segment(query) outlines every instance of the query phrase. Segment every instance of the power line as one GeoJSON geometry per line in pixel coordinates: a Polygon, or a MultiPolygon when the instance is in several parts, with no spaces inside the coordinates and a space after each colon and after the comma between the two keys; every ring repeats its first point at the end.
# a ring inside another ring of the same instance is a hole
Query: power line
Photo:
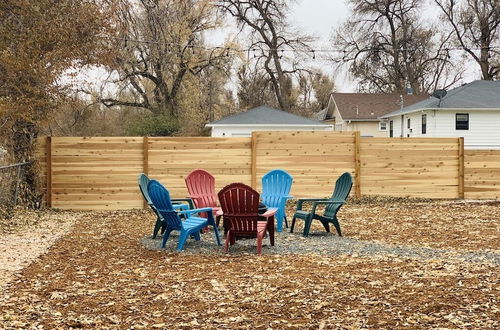
{"type": "MultiPolygon", "coordinates": [[[[170,47],[176,47],[196,49],[209,51],[218,50],[225,50],[227,54],[231,52],[239,53],[260,52],[264,51],[269,52],[273,51],[283,53],[310,53],[314,60],[317,53],[347,53],[345,46],[339,45],[333,45],[336,47],[330,48],[314,48],[314,47],[306,49],[276,48],[262,48],[258,47],[238,48],[227,46],[205,46],[189,44],[164,43],[160,41],[125,38],[111,38],[115,40],[121,41],[127,46],[129,42],[133,43],[148,44],[161,44],[170,47]]],[[[366,52],[371,51],[382,51],[386,49],[393,51],[412,51],[425,50],[425,48],[387,48],[380,46],[382,47],[374,47],[358,48],[357,51],[362,51],[366,52]]],[[[471,47],[466,49],[473,50],[500,50],[500,46],[490,46],[486,47],[471,47]]],[[[448,52],[451,51],[465,51],[466,48],[462,46],[445,47],[441,50],[448,52]]]]}

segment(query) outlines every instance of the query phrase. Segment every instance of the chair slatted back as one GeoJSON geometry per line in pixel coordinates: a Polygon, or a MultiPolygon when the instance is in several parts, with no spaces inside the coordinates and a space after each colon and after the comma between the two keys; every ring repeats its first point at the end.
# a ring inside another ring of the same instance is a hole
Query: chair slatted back
{"type": "Polygon", "coordinates": [[[231,231],[245,233],[256,233],[257,231],[258,212],[259,202],[259,193],[243,183],[232,183],[221,190],[218,194],[219,199],[224,215],[224,219],[229,222],[229,227],[231,231]]]}
{"type": "Polygon", "coordinates": [[[208,172],[204,170],[198,169],[188,174],[185,179],[187,189],[190,196],[194,196],[193,198],[196,208],[212,207],[216,207],[217,205],[215,189],[215,178],[208,172]]]}
{"type": "Polygon", "coordinates": [[[280,169],[276,169],[269,172],[263,176],[262,181],[262,202],[268,207],[272,207],[279,208],[283,207],[282,202],[284,202],[283,197],[289,195],[293,181],[293,177],[285,171],[280,169]]]}
{"type": "Polygon", "coordinates": [[[148,187],[148,192],[152,202],[156,209],[161,215],[163,219],[167,222],[167,226],[175,230],[179,230],[182,228],[182,224],[181,220],[178,215],[175,211],[171,202],[170,195],[169,191],[159,182],[156,180],[150,180],[148,187]]]}
{"type": "MultiPolygon", "coordinates": [[[[345,171],[336,181],[335,188],[330,200],[338,200],[345,201],[349,195],[352,187],[353,182],[351,174],[345,171]]],[[[328,217],[333,216],[342,205],[335,204],[331,204],[326,206],[324,215],[328,217]]]]}

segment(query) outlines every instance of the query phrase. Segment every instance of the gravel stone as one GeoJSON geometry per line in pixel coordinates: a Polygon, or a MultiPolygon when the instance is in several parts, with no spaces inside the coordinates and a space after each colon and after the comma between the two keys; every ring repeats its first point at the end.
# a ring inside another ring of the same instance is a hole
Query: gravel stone
{"type": "MultiPolygon", "coordinates": [[[[275,232],[275,246],[270,246],[268,237],[264,238],[262,253],[270,255],[275,254],[279,255],[308,254],[331,255],[374,256],[386,256],[428,260],[433,259],[445,260],[456,259],[472,263],[492,263],[500,266],[500,253],[486,251],[464,252],[453,250],[386,244],[370,241],[366,241],[345,237],[340,237],[331,233],[315,233],[306,238],[301,233],[275,232]]],[[[213,254],[220,255],[224,254],[223,246],[217,246],[212,232],[203,233],[200,242],[191,238],[187,241],[184,250],[179,253],[194,254],[213,254]]],[[[229,254],[256,254],[256,239],[240,239],[229,250],[229,254]]],[[[144,237],[141,242],[147,249],[156,250],[161,250],[162,235],[159,235],[155,240],[150,237],[144,237]]],[[[169,253],[176,252],[178,233],[172,231],[164,251],[169,253]]],[[[221,241],[224,245],[224,239],[221,235],[221,241]]]]}

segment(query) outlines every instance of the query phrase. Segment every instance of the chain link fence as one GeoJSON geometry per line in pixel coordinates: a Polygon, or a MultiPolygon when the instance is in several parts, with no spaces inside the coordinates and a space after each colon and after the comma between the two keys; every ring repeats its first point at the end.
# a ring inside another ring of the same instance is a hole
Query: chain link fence
{"type": "Polygon", "coordinates": [[[0,206],[7,207],[14,207],[18,202],[20,190],[20,184],[21,180],[25,174],[23,169],[32,162],[25,162],[21,163],[6,165],[0,165],[0,206]]]}

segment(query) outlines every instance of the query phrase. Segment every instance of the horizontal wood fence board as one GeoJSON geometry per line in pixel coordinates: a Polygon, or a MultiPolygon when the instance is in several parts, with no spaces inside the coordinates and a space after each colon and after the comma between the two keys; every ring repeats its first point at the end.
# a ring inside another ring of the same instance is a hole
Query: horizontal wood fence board
{"type": "Polygon", "coordinates": [[[256,132],[256,161],[257,190],[261,190],[261,179],[264,174],[273,169],[280,168],[290,173],[294,178],[291,194],[295,197],[322,197],[331,195],[335,182],[339,175],[346,171],[354,174],[355,160],[355,135],[352,131],[347,133],[331,132],[256,132]]]}
{"type": "Polygon", "coordinates": [[[52,137],[52,206],[56,208],[87,209],[108,209],[137,208],[142,207],[142,200],[137,185],[138,174],[143,171],[143,137],[52,137]]]}
{"type": "Polygon", "coordinates": [[[401,144],[405,144],[417,146],[429,144],[437,145],[450,144],[457,144],[457,138],[429,138],[423,137],[401,138],[379,137],[361,137],[361,143],[382,144],[394,145],[401,144]]]}
{"type": "Polygon", "coordinates": [[[188,195],[184,179],[192,170],[201,169],[209,171],[216,179],[216,190],[222,189],[226,185],[233,182],[242,182],[250,185],[251,177],[251,138],[221,138],[199,137],[177,138],[150,138],[148,140],[148,176],[157,179],[164,184],[174,197],[184,197],[188,195]]]}
{"type": "Polygon", "coordinates": [[[465,150],[464,154],[465,172],[464,170],[465,192],[465,198],[474,199],[500,199],[500,150],[465,150]]]}
{"type": "Polygon", "coordinates": [[[459,192],[458,180],[459,174],[459,146],[458,139],[413,138],[409,139],[377,138],[361,138],[360,148],[362,193],[372,195],[393,195],[428,198],[458,198],[459,192]]]}
{"type": "Polygon", "coordinates": [[[337,178],[345,171],[358,176],[356,193],[363,195],[406,196],[428,198],[458,198],[463,188],[465,198],[483,199],[500,198],[500,150],[464,150],[462,172],[460,144],[457,138],[374,138],[356,137],[356,132],[254,132],[253,138],[163,137],[52,137],[49,149],[45,137],[39,138],[35,152],[38,162],[41,193],[50,192],[52,207],[65,209],[106,210],[145,207],[136,182],[140,172],[144,172],[163,183],[175,198],[187,196],[184,179],[189,172],[198,168],[207,170],[216,177],[216,191],[233,182],[255,183],[256,190],[261,190],[261,177],[271,170],[279,167],[289,172],[294,178],[291,194],[297,197],[327,197],[331,195],[337,178]],[[47,158],[51,160],[50,166],[46,162],[47,158]],[[464,184],[459,183],[463,175],[464,184]]]}

